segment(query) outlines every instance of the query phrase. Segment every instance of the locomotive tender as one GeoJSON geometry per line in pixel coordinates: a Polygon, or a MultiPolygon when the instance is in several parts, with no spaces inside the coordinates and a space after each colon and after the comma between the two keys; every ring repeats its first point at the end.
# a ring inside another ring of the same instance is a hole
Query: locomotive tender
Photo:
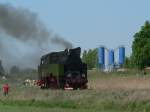
{"type": "Polygon", "coordinates": [[[38,71],[39,81],[38,85],[42,87],[40,88],[71,88],[75,89],[79,88],[82,89],[86,89],[87,87],[87,81],[88,83],[87,76],[87,65],[84,63],[82,61],[80,57],[81,52],[81,48],[79,47],[72,49],[67,49],[63,51],[57,52],[53,52],[48,54],[41,57],[41,61],[39,66],[38,67],[38,71]]]}

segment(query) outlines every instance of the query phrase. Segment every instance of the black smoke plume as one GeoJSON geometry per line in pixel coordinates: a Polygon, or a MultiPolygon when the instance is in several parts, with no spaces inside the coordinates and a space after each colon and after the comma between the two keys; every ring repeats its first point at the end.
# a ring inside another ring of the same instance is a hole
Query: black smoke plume
{"type": "Polygon", "coordinates": [[[72,44],[71,43],[67,41],[63,38],[57,35],[53,38],[51,38],[51,42],[55,44],[58,44],[64,47],[65,45],[65,48],[73,48],[72,44]]]}
{"type": "Polygon", "coordinates": [[[52,42],[56,46],[60,46],[64,48],[72,48],[72,44],[63,38],[56,36],[56,37],[51,35],[43,23],[41,22],[36,14],[26,9],[14,7],[12,5],[8,4],[0,4],[0,57],[5,65],[5,67],[10,68],[10,66],[16,65],[22,67],[36,67],[39,62],[40,56],[51,51],[51,46],[52,42]],[[42,50],[45,49],[47,50],[42,50]]]}

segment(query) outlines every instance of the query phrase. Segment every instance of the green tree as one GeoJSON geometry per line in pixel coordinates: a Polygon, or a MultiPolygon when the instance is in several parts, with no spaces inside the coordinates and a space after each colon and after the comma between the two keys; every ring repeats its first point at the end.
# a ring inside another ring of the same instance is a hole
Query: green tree
{"type": "Polygon", "coordinates": [[[87,65],[88,69],[92,69],[92,68],[96,67],[97,63],[97,49],[89,49],[87,52],[86,49],[83,53],[83,54],[82,58],[83,62],[87,63],[87,65]]]}
{"type": "Polygon", "coordinates": [[[131,59],[133,58],[131,56],[129,57],[125,57],[125,60],[123,66],[125,68],[133,68],[133,65],[131,59]]]}
{"type": "Polygon", "coordinates": [[[142,69],[147,66],[150,66],[150,25],[149,21],[146,21],[144,25],[144,26],[141,27],[141,30],[134,35],[134,40],[132,46],[132,59],[134,66],[140,69],[142,69]]]}

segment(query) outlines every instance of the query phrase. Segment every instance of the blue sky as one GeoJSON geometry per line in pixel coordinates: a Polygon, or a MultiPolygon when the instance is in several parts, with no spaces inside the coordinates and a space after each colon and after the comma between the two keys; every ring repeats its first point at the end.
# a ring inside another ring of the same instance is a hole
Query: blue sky
{"type": "Polygon", "coordinates": [[[13,5],[13,6],[22,7],[28,9],[33,12],[37,13],[37,14],[42,22],[46,25],[49,30],[60,35],[69,41],[72,42],[75,47],[80,46],[84,49],[95,48],[99,46],[99,45],[103,45],[107,47],[108,48],[115,48],[119,46],[120,45],[124,45],[126,48],[126,54],[129,56],[131,52],[131,47],[133,39],[133,35],[137,32],[147,19],[148,21],[150,17],[150,6],[149,8],[150,1],[148,0],[73,0],[18,0],[0,0],[0,3],[9,3],[13,5]]]}

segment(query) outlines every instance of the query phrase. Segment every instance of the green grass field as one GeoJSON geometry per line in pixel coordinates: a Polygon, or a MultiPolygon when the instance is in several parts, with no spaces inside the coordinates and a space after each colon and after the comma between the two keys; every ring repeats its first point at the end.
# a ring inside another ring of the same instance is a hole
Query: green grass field
{"type": "Polygon", "coordinates": [[[146,75],[144,76],[139,74],[133,73],[118,73],[104,74],[97,72],[93,71],[89,71],[88,73],[88,77],[89,83],[88,82],[89,89],[85,90],[66,91],[60,90],[42,90],[37,87],[27,87],[23,86],[21,82],[13,82],[13,84],[10,88],[10,92],[8,96],[4,97],[1,91],[0,98],[0,112],[149,112],[150,110],[150,75],[146,75]]]}

